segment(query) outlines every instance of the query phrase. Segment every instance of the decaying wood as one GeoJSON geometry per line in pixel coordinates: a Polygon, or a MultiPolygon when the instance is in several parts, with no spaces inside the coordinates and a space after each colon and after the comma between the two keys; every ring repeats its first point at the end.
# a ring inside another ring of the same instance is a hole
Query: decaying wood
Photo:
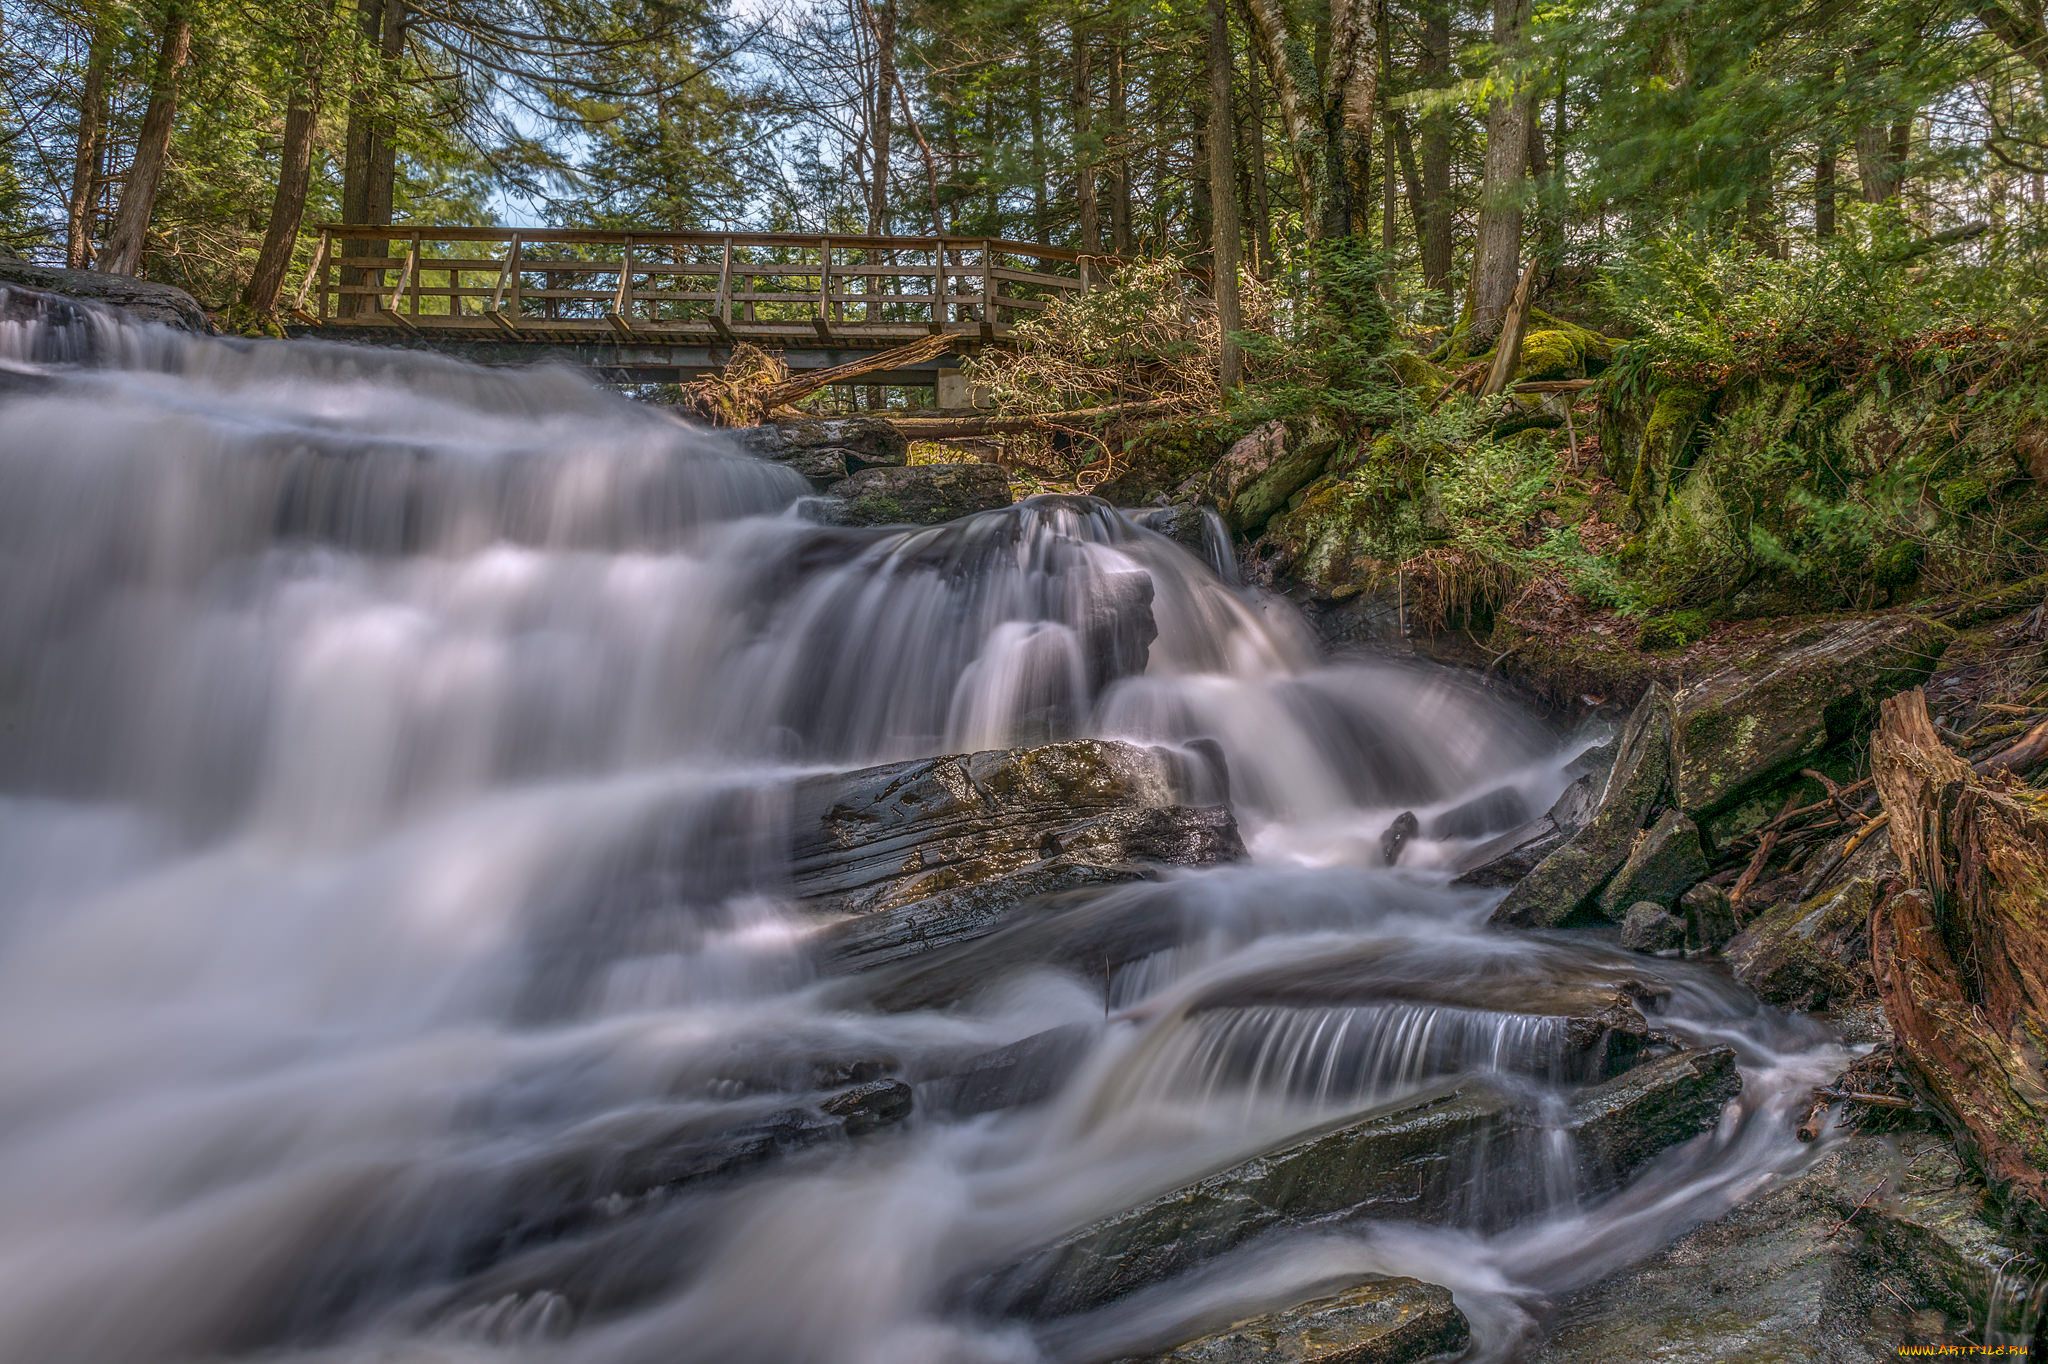
{"type": "Polygon", "coordinates": [[[1503,319],[1493,362],[1480,392],[1481,398],[1504,392],[1520,360],[1520,351],[1533,301],[1533,286],[1539,269],[1537,261],[1531,261],[1517,284],[1503,319]]]}
{"type": "Polygon", "coordinates": [[[1797,793],[1789,796],[1778,814],[1767,827],[1751,860],[1730,891],[1729,906],[1739,923],[1743,904],[1760,877],[1780,838],[1782,826],[1797,806],[1797,793]]]}
{"type": "Polygon", "coordinates": [[[942,354],[958,342],[956,338],[943,334],[933,334],[905,345],[875,352],[858,360],[830,368],[796,374],[764,391],[761,398],[765,410],[791,405],[832,384],[841,383],[884,370],[921,364],[942,354]]]}
{"type": "Polygon", "coordinates": [[[2048,719],[2030,729],[2009,747],[1974,764],[1974,770],[1981,774],[1988,774],[1995,771],[2006,771],[2023,775],[2048,760],[2048,719]]]}
{"type": "Polygon", "coordinates": [[[904,417],[891,419],[894,426],[910,439],[946,439],[1045,430],[1057,427],[1086,423],[1107,417],[1145,417],[1183,410],[1187,404],[1183,398],[1171,397],[1082,409],[1012,416],[960,417],[904,417]]]}
{"type": "Polygon", "coordinates": [[[1517,393],[1539,394],[1554,393],[1578,393],[1590,388],[1598,381],[1594,379],[1564,379],[1560,380],[1530,380],[1518,382],[1512,386],[1517,393]]]}
{"type": "Polygon", "coordinates": [[[2044,1071],[2044,1045],[2048,1045],[2048,811],[2029,794],[1997,789],[1940,742],[1918,689],[1886,700],[1872,748],[1872,767],[1903,873],[1902,886],[1873,912],[1872,952],[1882,1003],[1896,1031],[1900,1056],[1993,1185],[2040,1224],[2048,1219],[2048,1071],[2044,1071]]]}

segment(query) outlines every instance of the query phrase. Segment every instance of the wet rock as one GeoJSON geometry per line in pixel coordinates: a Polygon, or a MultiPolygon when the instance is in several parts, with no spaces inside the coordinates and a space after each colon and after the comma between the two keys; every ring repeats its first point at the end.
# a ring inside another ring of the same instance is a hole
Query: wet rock
{"type": "Polygon", "coordinates": [[[1588,823],[1598,808],[1607,773],[1604,765],[1597,771],[1583,773],[1573,780],[1545,814],[1527,824],[1472,851],[1466,858],[1456,884],[1488,887],[1509,886],[1523,879],[1550,854],[1562,847],[1588,823]]]}
{"type": "Polygon", "coordinates": [[[908,441],[894,425],[880,418],[851,417],[828,420],[810,420],[776,423],[744,429],[734,433],[742,448],[758,457],[788,465],[806,477],[819,493],[859,469],[906,465],[908,441]]]}
{"type": "Polygon", "coordinates": [[[1761,650],[1684,689],[1676,698],[1675,761],[1672,782],[1676,806],[1698,819],[1727,808],[1753,788],[1794,771],[1830,744],[1859,733],[1881,699],[1927,678],[1954,632],[1945,625],[1908,615],[1880,615],[1840,622],[1821,622],[1772,640],[1761,650]]]}
{"type": "Polygon", "coordinates": [[[1681,813],[1667,810],[1632,848],[1626,861],[1603,892],[1600,901],[1603,915],[1611,920],[1622,917],[1626,907],[1645,900],[1667,908],[1675,904],[1681,895],[1708,874],[1709,865],[1696,824],[1681,813]]]}
{"type": "Polygon", "coordinates": [[[912,1089],[900,1080],[878,1079],[855,1085],[825,1097],[817,1106],[828,1117],[839,1119],[847,1136],[857,1136],[895,1123],[910,1115],[914,1102],[912,1089]]]}
{"type": "Polygon", "coordinates": [[[1678,908],[1685,921],[1687,947],[1698,955],[1718,952],[1737,931],[1738,925],[1726,887],[1702,882],[1680,897],[1678,908]]]}
{"type": "Polygon", "coordinates": [[[870,526],[893,525],[935,525],[977,512],[1009,506],[1012,501],[1009,476],[999,465],[974,463],[968,464],[925,464],[903,467],[862,469],[828,487],[828,501],[817,508],[816,515],[828,524],[870,526]]]}
{"type": "Polygon", "coordinates": [[[1890,1364],[1906,1346],[1980,1345],[1993,1280],[2012,1248],[2000,1244],[1981,1214],[1982,1199],[1945,1143],[1921,1133],[1886,1138],[1858,1135],[1822,1156],[1813,1167],[1676,1241],[1652,1257],[1575,1294],[1561,1305],[1542,1343],[1527,1355],[1532,1364],[1631,1364],[1648,1359],[1724,1364],[1808,1360],[1839,1364],[1890,1364]]]}
{"type": "Polygon", "coordinates": [[[1169,752],[1109,741],[1075,741],[1038,747],[935,758],[807,779],[793,791],[791,890],[810,909],[833,913],[867,913],[889,909],[1055,859],[1100,866],[1147,862],[1204,865],[1241,858],[1245,851],[1228,807],[1178,804],[1196,785],[1189,766],[1169,752]]]}
{"type": "Polygon", "coordinates": [[[1512,787],[1501,787],[1475,797],[1433,817],[1427,827],[1428,836],[1434,840],[1483,837],[1490,834],[1517,829],[1530,821],[1531,812],[1520,792],[1512,787]]]}
{"type": "Polygon", "coordinates": [[[1032,1035],[1006,1046],[971,1056],[916,1086],[921,1108],[927,1113],[957,1117],[1031,1105],[1050,1097],[1068,1079],[1095,1041],[1097,1029],[1076,1023],[1032,1035]]]}
{"type": "Polygon", "coordinates": [[[1607,778],[1597,810],[1583,828],[1549,854],[1511,889],[1491,918],[1495,924],[1546,928],[1566,923],[1598,907],[1597,896],[1616,870],[1628,859],[1669,784],[1673,725],[1672,697],[1661,685],[1653,685],[1632,713],[1617,745],[1615,765],[1607,778]]]}
{"type": "MultiPolygon", "coordinates": [[[[39,265],[18,258],[0,261],[0,321],[40,321],[57,324],[59,331],[91,331],[91,312],[74,301],[110,307],[130,320],[197,334],[211,334],[213,330],[201,305],[188,292],[166,284],[94,271],[39,265]]],[[[66,344],[72,352],[30,357],[42,363],[76,362],[91,358],[90,337],[81,333],[65,343],[61,337],[51,338],[51,345],[66,344]]]]}
{"type": "Polygon", "coordinates": [[[1412,811],[1403,811],[1382,834],[1381,847],[1383,864],[1390,867],[1396,865],[1404,848],[1420,831],[1419,819],[1412,811]]]}
{"type": "MultiPolygon", "coordinates": [[[[992,1309],[1040,1317],[1084,1310],[1180,1273],[1274,1228],[1338,1214],[1351,1218],[1503,1225],[1538,1208],[1542,1181],[1529,1178],[1527,1165],[1540,1159],[1547,1131],[1527,1099],[1477,1078],[1420,1094],[1320,1129],[1090,1225],[988,1279],[977,1296],[992,1309]]],[[[1666,1056],[1579,1094],[1568,1116],[1582,1190],[1595,1193],[1613,1187],[1658,1151],[1710,1128],[1740,1085],[1731,1051],[1719,1050],[1666,1056]]]]}
{"type": "Polygon", "coordinates": [[[1582,1187],[1595,1192],[1617,1187],[1635,1170],[1666,1148],[1713,1128],[1727,1103],[1740,1092],[1742,1082],[1730,1050],[1684,1051],[1648,1062],[1582,1094],[1573,1104],[1572,1121],[1582,1187]]]}
{"type": "Polygon", "coordinates": [[[1748,925],[1726,945],[1725,955],[1737,978],[1770,1003],[1805,1010],[1825,1009],[1873,996],[1876,988],[1869,957],[1869,922],[1878,884],[1870,877],[1857,877],[1805,901],[1793,900],[1773,907],[1748,925]]]}
{"type": "Polygon", "coordinates": [[[1687,924],[1684,920],[1654,901],[1640,901],[1630,906],[1623,920],[1621,943],[1630,950],[1647,953],[1659,953],[1682,950],[1687,940],[1687,924]]]}
{"type": "Polygon", "coordinates": [[[1155,877],[1155,868],[1133,863],[1107,865],[1052,859],[889,909],[873,912],[833,925],[814,941],[813,956],[823,974],[842,974],[890,965],[928,952],[979,938],[1001,927],[1025,907],[1044,898],[1089,887],[1114,885],[1155,877]]]}
{"type": "Polygon", "coordinates": [[[1152,1358],[1151,1364],[1404,1364],[1462,1348],[1469,1340],[1469,1326],[1447,1289],[1408,1278],[1378,1278],[1280,1311],[1245,1320],[1152,1358]]]}

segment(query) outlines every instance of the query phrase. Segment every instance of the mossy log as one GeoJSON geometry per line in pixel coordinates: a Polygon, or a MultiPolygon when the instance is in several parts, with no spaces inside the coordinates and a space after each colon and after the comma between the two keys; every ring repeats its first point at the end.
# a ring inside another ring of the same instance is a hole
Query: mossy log
{"type": "Polygon", "coordinates": [[[2048,1228],[2048,972],[2048,808],[2029,792],[1995,787],[1941,743],[1920,689],[1887,699],[1872,747],[1872,767],[1902,869],[1901,885],[1873,917],[1872,950],[1880,994],[1909,1067],[1956,1132],[1960,1145],[2035,1232],[2048,1228]]]}

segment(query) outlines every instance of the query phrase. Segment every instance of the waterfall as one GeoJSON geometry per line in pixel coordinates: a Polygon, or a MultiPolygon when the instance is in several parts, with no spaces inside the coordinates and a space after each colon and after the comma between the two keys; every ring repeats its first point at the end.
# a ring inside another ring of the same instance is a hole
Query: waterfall
{"type": "MultiPolygon", "coordinates": [[[[1733,1041],[1788,1094],[1833,1052],[1703,971],[1486,932],[1487,895],[1448,884],[1456,856],[1557,796],[1574,753],[1541,723],[1467,678],[1391,657],[1326,658],[1292,608],[1239,583],[1214,525],[1196,555],[1134,513],[1085,497],[1043,497],[929,529],[836,529],[805,520],[799,476],[561,370],[488,371],[408,352],[177,337],[82,306],[24,313],[0,300],[0,886],[0,1269],[0,1360],[52,1364],[166,1360],[1007,1361],[1103,1358],[1117,1325],[1062,1336],[975,1315],[945,1285],[1296,1130],[1464,1076],[1499,1081],[1542,1119],[1599,1067],[1537,998],[1557,973],[1658,976],[1670,1029],[1733,1041]],[[956,1008],[880,1009],[817,975],[809,946],[824,927],[785,892],[793,783],[884,762],[1078,737],[1121,738],[1215,753],[1254,861],[1081,896],[959,954],[973,983],[956,1008]],[[1068,1040],[1036,1103],[963,1116],[921,1111],[860,1142],[866,1108],[827,1131],[816,1104],[890,1102],[875,1076],[951,1076],[971,1059],[1054,1035],[1068,1040]],[[1308,1001],[1219,995],[1273,962],[1328,967],[1350,992],[1308,1001]],[[1394,870],[1378,865],[1381,832],[1410,810],[1429,828],[1394,870]],[[1112,930],[1145,945],[1105,964],[1082,947],[1112,930]]],[[[1762,1126],[1664,1169],[1671,1231],[1751,1173],[1804,1157],[1762,1126]]],[[[1474,1192],[1548,1180],[1544,1207],[1577,1218],[1568,1145],[1497,1151],[1474,1192]]],[[[1504,1272],[1508,1295],[1555,1292],[1571,1252],[1504,1272]]]]}

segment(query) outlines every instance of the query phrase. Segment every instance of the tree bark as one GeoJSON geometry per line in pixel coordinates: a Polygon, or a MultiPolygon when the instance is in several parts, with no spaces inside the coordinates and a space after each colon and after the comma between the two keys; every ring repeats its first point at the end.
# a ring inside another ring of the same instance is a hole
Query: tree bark
{"type": "Polygon", "coordinates": [[[107,25],[97,22],[93,28],[87,67],[79,99],[79,129],[75,152],[72,188],[67,204],[66,266],[86,269],[93,261],[93,206],[101,181],[100,162],[104,145],[107,110],[106,85],[113,49],[113,33],[107,25]]]}
{"type": "Polygon", "coordinates": [[[374,121],[366,190],[367,206],[366,222],[382,225],[392,222],[395,196],[396,116],[389,94],[395,89],[408,19],[407,0],[384,0],[379,51],[383,76],[382,87],[387,94],[384,106],[374,121]]]}
{"type": "Polygon", "coordinates": [[[320,9],[321,31],[305,37],[297,78],[297,86],[288,105],[281,146],[279,176],[264,239],[243,296],[244,307],[259,315],[275,313],[304,214],[321,96],[325,22],[332,12],[332,0],[320,9]]]}
{"type": "Polygon", "coordinates": [[[1076,202],[1080,249],[1086,253],[1100,253],[1102,248],[1097,197],[1097,173],[1093,163],[1091,91],[1092,73],[1089,30],[1076,8],[1072,27],[1072,83],[1070,110],[1076,183],[1076,202]]]}
{"type": "Polygon", "coordinates": [[[1330,0],[1331,30],[1329,64],[1325,85],[1325,119],[1332,149],[1330,202],[1324,213],[1324,234],[1330,238],[1348,234],[1370,239],[1373,231],[1371,208],[1371,146],[1377,120],[1379,58],[1377,13],[1382,0],[1330,0]]]}
{"type": "Polygon", "coordinates": [[[1240,249],[1235,170],[1233,162],[1232,65],[1226,0],[1207,0],[1208,143],[1213,252],[1213,290],[1219,325],[1219,381],[1225,391],[1236,386],[1241,376],[1241,356],[1233,335],[1242,328],[1238,280],[1240,249]]]}
{"type": "MultiPolygon", "coordinates": [[[[1519,277],[1529,141],[1530,101],[1501,73],[1495,73],[1495,89],[1488,106],[1488,133],[1473,272],[1471,321],[1466,341],[1467,353],[1478,353],[1494,343],[1519,277]]],[[[1493,0],[1493,41],[1502,66],[1512,62],[1518,54],[1527,0],[1493,0]]]]}
{"type": "Polygon", "coordinates": [[[1837,157],[1833,144],[1824,144],[1816,157],[1814,179],[1815,231],[1818,238],[1825,240],[1835,235],[1837,228],[1837,157]]]}
{"type": "MultiPolygon", "coordinates": [[[[1441,111],[1431,111],[1422,118],[1420,128],[1420,191],[1415,211],[1422,272],[1427,288],[1448,292],[1453,253],[1451,204],[1451,143],[1448,119],[1441,111]]],[[[1449,10],[1446,0],[1429,0],[1425,7],[1421,57],[1417,71],[1424,88],[1437,89],[1448,83],[1450,68],[1449,10]]]]}
{"type": "MultiPolygon", "coordinates": [[[[1261,62],[1253,52],[1246,62],[1247,110],[1242,153],[1248,163],[1251,179],[1255,268],[1260,278],[1270,278],[1274,265],[1274,242],[1268,173],[1266,161],[1265,127],[1266,111],[1261,88],[1261,62]]],[[[1245,27],[1250,28],[1248,15],[1245,27]]]]}
{"type": "Polygon", "coordinates": [[[1111,249],[1120,256],[1132,252],[1130,164],[1126,150],[1129,140],[1127,61],[1128,35],[1125,26],[1119,22],[1113,33],[1110,51],[1109,91],[1109,136],[1111,143],[1108,179],[1111,249]]]}
{"type": "Polygon", "coordinates": [[[2048,1217],[2048,938],[2048,818],[2035,803],[1986,782],[1941,742],[1928,714],[1923,693],[1917,689],[1886,700],[1872,747],[1872,771],[1902,870],[1901,885],[1872,914],[1872,955],[1883,1006],[1894,1027],[1902,1058],[1998,1193],[2014,1203],[2038,1231],[2048,1217]]]}
{"type": "Polygon", "coordinates": [[[1045,106],[1043,73],[1040,60],[1040,44],[1033,41],[1028,73],[1029,100],[1030,157],[1034,174],[1033,195],[1033,225],[1032,240],[1042,244],[1047,242],[1050,228],[1044,125],[1045,106]]]}
{"type": "Polygon", "coordinates": [[[138,274],[157,193],[167,160],[174,125],[180,77],[190,52],[192,34],[190,14],[175,0],[164,16],[164,28],[152,76],[151,92],[137,140],[136,150],[99,265],[107,273],[126,275],[138,274]]]}
{"type": "Polygon", "coordinates": [[[896,36],[896,12],[893,0],[874,0],[870,12],[876,51],[876,68],[870,110],[872,149],[868,212],[868,230],[871,235],[887,235],[889,228],[890,145],[892,138],[891,114],[895,80],[894,55],[896,36]]]}

